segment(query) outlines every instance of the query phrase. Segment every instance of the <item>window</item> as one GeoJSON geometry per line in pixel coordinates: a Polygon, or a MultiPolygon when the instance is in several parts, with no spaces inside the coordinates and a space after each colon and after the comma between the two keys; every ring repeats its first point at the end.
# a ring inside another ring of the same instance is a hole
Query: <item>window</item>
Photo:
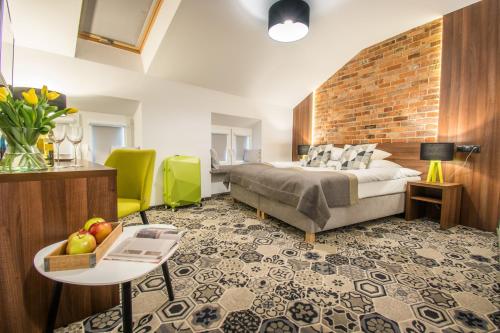
{"type": "Polygon", "coordinates": [[[227,162],[228,160],[228,148],[229,135],[225,134],[216,133],[212,133],[212,147],[217,153],[220,162],[227,162]]]}
{"type": "Polygon", "coordinates": [[[212,128],[212,142],[211,147],[216,150],[220,163],[224,165],[238,164],[243,162],[244,153],[245,149],[252,149],[252,129],[247,128],[243,128],[220,126],[214,126],[212,128]]]}
{"type": "Polygon", "coordinates": [[[91,125],[92,131],[92,146],[91,150],[92,154],[92,161],[96,163],[103,164],[109,155],[112,149],[126,146],[125,145],[125,127],[116,126],[91,125]]]}

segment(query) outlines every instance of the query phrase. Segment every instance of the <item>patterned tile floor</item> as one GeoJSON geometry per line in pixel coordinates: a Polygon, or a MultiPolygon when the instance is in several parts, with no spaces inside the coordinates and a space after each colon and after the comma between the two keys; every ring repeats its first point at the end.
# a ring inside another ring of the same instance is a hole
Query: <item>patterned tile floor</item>
{"type": "MultiPolygon", "coordinates": [[[[168,302],[160,270],[134,282],[133,291],[134,332],[291,332],[402,332],[413,333],[436,332],[492,332],[500,329],[500,310],[499,256],[495,234],[458,226],[446,231],[439,230],[437,223],[423,220],[409,222],[393,217],[321,233],[315,246],[303,242],[303,233],[273,219],[262,221],[256,219],[254,210],[242,204],[233,204],[226,195],[206,201],[203,207],[181,209],[174,213],[161,209],[148,212],[151,223],[170,223],[189,230],[179,250],[169,263],[176,297],[175,301],[168,302]]],[[[120,307],[110,310],[57,330],[57,332],[121,332],[120,307]]],[[[138,216],[125,219],[127,223],[141,223],[138,216]]]]}

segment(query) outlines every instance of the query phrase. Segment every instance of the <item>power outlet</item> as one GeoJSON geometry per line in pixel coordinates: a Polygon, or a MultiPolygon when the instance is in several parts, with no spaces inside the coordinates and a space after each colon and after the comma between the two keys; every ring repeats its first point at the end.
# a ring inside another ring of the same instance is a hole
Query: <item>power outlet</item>
{"type": "Polygon", "coordinates": [[[470,153],[470,152],[479,153],[481,149],[481,146],[479,145],[458,145],[457,148],[457,152],[470,153]]]}

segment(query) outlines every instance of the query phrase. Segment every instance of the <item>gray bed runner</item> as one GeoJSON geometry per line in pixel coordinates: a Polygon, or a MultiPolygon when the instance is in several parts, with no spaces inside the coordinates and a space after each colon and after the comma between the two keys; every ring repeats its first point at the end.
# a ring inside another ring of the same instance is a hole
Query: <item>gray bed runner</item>
{"type": "Polygon", "coordinates": [[[329,208],[353,205],[358,202],[358,184],[357,177],[353,174],[330,171],[320,172],[310,172],[297,168],[277,168],[267,164],[258,163],[234,166],[226,178],[226,182],[235,183],[249,190],[269,198],[292,206],[315,222],[322,229],[331,216],[329,208]]]}

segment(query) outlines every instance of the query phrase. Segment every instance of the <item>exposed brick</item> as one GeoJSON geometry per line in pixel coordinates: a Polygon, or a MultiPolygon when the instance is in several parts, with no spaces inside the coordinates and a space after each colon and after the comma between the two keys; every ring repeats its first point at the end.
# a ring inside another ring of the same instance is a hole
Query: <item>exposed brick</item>
{"type": "Polygon", "coordinates": [[[315,117],[314,142],[351,143],[355,144],[373,142],[436,142],[438,123],[442,21],[439,19],[388,39],[361,51],[315,91],[315,117]]]}

